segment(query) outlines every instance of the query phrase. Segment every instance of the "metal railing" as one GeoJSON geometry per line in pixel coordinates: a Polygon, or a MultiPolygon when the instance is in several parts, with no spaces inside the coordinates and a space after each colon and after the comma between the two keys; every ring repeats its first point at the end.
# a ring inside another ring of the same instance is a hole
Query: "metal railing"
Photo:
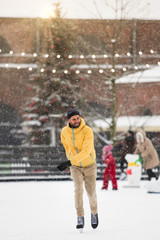
{"type": "MultiPolygon", "coordinates": [[[[35,180],[67,180],[71,179],[70,172],[68,168],[62,175],[56,168],[59,163],[66,160],[65,152],[62,147],[21,147],[8,147],[4,146],[4,147],[0,146],[0,181],[4,181],[35,180]]],[[[97,179],[102,179],[104,170],[106,166],[104,162],[101,158],[102,148],[96,148],[97,160],[97,179]]],[[[116,171],[116,176],[118,180],[121,173],[118,153],[116,153],[115,156],[117,168],[116,171]]],[[[143,169],[142,174],[142,179],[146,179],[147,177],[146,173],[143,169]]]]}

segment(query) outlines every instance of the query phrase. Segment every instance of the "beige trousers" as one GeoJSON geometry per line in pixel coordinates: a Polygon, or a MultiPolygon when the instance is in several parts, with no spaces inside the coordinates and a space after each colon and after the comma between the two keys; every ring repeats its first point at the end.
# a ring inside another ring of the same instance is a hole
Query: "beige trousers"
{"type": "Polygon", "coordinates": [[[75,206],[77,214],[77,216],[84,216],[83,199],[83,182],[89,199],[89,202],[92,215],[97,213],[97,203],[96,188],[96,184],[97,168],[96,164],[95,164],[88,167],[80,168],[82,167],[72,166],[70,167],[71,175],[74,183],[75,193],[75,206]]]}

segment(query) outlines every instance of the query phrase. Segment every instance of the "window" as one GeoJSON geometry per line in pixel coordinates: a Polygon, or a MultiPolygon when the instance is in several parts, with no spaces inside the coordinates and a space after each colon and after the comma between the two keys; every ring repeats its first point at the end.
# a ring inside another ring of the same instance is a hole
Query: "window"
{"type": "Polygon", "coordinates": [[[152,113],[150,109],[148,108],[143,108],[141,111],[141,116],[152,116],[152,113]]]}
{"type": "Polygon", "coordinates": [[[0,53],[5,54],[3,53],[8,53],[12,50],[6,39],[1,36],[0,37],[0,53]]]}
{"type": "Polygon", "coordinates": [[[0,104],[0,124],[7,123],[9,123],[11,125],[19,125],[21,121],[21,119],[17,111],[12,107],[8,105],[1,103],[0,104]]]}

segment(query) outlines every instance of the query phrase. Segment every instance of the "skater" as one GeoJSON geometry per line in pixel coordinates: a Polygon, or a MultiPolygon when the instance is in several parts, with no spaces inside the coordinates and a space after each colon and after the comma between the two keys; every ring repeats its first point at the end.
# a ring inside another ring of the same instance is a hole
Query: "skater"
{"type": "Polygon", "coordinates": [[[143,159],[143,166],[146,171],[148,176],[148,180],[151,180],[153,178],[158,179],[158,176],[151,170],[154,168],[158,166],[159,164],[159,158],[157,152],[152,143],[146,136],[145,132],[142,130],[138,132],[137,131],[136,138],[138,144],[136,149],[134,153],[135,154],[140,154],[143,159]]]}
{"type": "Polygon", "coordinates": [[[84,119],[80,115],[79,111],[75,109],[71,109],[67,112],[68,124],[62,129],[61,136],[61,141],[65,149],[68,161],[65,161],[57,167],[60,171],[66,170],[65,169],[70,166],[71,175],[73,179],[75,191],[75,206],[77,214],[77,224],[76,228],[81,230],[84,226],[84,219],[83,196],[83,181],[89,200],[90,207],[91,213],[91,224],[92,228],[97,228],[98,224],[97,196],[96,195],[96,178],[97,174],[96,155],[94,145],[94,137],[92,129],[86,125],[84,119]]]}
{"type": "Polygon", "coordinates": [[[108,145],[104,146],[102,150],[103,150],[103,153],[102,158],[106,164],[107,165],[104,172],[103,177],[103,184],[102,189],[108,190],[108,185],[110,179],[112,183],[112,189],[114,190],[118,190],[117,184],[116,173],[116,165],[115,160],[113,156],[111,151],[113,148],[113,146],[111,145],[108,145]]]}
{"type": "Polygon", "coordinates": [[[125,169],[126,167],[127,169],[128,163],[125,158],[126,154],[133,154],[135,150],[135,146],[136,142],[135,139],[134,132],[130,130],[128,130],[126,134],[126,136],[124,140],[123,141],[122,148],[121,146],[120,153],[120,158],[119,163],[120,161],[120,167],[121,171],[120,180],[125,180],[126,176],[125,169]]]}

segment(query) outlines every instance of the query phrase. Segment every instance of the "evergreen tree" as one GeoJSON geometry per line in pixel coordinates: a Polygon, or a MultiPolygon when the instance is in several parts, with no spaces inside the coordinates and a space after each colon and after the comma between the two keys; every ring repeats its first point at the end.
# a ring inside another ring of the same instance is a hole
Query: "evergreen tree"
{"type": "Polygon", "coordinates": [[[66,21],[61,16],[61,12],[60,5],[58,2],[55,6],[55,17],[50,19],[46,29],[47,35],[45,46],[47,46],[46,49],[45,58],[39,59],[38,63],[39,65],[39,71],[31,75],[28,82],[29,88],[33,93],[34,91],[34,96],[30,98],[27,104],[28,105],[26,109],[25,120],[28,120],[26,124],[31,127],[30,132],[28,136],[28,140],[30,144],[50,144],[50,133],[53,126],[57,128],[61,128],[64,124],[65,118],[65,114],[68,108],[74,105],[75,107],[78,103],[78,99],[76,96],[76,94],[79,89],[79,78],[77,74],[71,68],[73,64],[72,55],[74,47],[74,42],[73,31],[66,21]],[[58,116],[57,121],[55,121],[55,116],[58,116]]]}

